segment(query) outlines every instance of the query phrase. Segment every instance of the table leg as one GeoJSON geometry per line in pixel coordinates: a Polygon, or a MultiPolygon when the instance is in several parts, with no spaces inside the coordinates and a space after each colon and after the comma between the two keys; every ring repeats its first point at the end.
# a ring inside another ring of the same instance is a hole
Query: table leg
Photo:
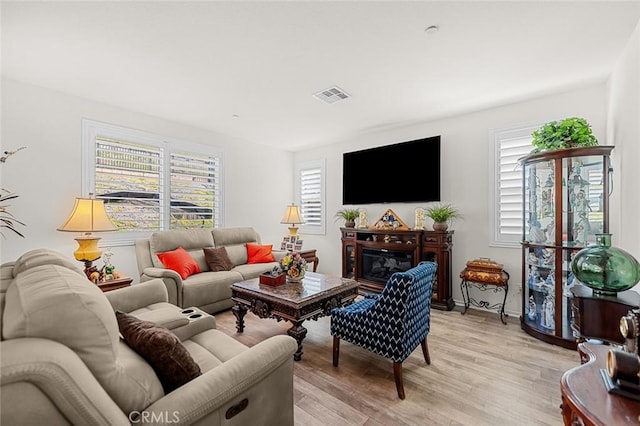
{"type": "Polygon", "coordinates": [[[502,323],[506,325],[507,323],[504,317],[508,317],[508,314],[506,314],[504,309],[505,307],[508,291],[508,285],[505,285],[503,288],[505,294],[504,297],[502,305],[500,311],[500,316],[502,323]]]}
{"type": "Polygon", "coordinates": [[[460,314],[464,315],[469,307],[470,303],[469,293],[468,288],[469,284],[463,279],[461,282],[460,286],[463,299],[464,303],[464,311],[460,314]],[[466,289],[466,294],[465,292],[466,289]]]}
{"type": "Polygon", "coordinates": [[[294,361],[300,361],[303,353],[302,346],[302,342],[305,337],[307,333],[307,329],[302,326],[302,322],[294,323],[291,328],[287,330],[287,334],[292,337],[295,338],[298,344],[298,349],[294,356],[294,361]]]}
{"type": "Polygon", "coordinates": [[[234,315],[236,318],[236,326],[238,333],[242,333],[244,329],[244,317],[247,312],[247,307],[242,304],[238,303],[232,307],[232,311],[234,315]]]}

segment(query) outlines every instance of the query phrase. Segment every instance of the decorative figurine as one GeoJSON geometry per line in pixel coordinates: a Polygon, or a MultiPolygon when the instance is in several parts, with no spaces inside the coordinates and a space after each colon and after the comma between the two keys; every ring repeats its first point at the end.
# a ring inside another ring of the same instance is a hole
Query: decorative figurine
{"type": "Polygon", "coordinates": [[[535,221],[531,223],[531,224],[529,232],[529,241],[533,243],[541,243],[545,241],[546,239],[545,235],[541,228],[540,222],[536,221],[535,221]]]}
{"type": "Polygon", "coordinates": [[[537,314],[536,312],[537,308],[533,295],[529,295],[529,308],[527,314],[528,318],[532,321],[535,321],[537,314]]]}
{"type": "Polygon", "coordinates": [[[419,230],[425,229],[426,224],[425,221],[425,216],[424,209],[420,207],[419,207],[415,209],[415,224],[414,229],[419,230]]]}
{"type": "Polygon", "coordinates": [[[550,295],[548,295],[543,302],[541,315],[542,315],[541,321],[541,325],[546,328],[551,329],[555,329],[555,305],[554,298],[550,295]]]}
{"type": "Polygon", "coordinates": [[[366,209],[362,208],[359,211],[358,228],[368,228],[367,214],[366,209]]]}

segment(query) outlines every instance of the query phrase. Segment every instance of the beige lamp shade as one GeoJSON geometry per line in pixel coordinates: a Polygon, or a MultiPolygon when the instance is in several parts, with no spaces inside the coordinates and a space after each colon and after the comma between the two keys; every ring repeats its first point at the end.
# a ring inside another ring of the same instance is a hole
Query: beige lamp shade
{"type": "Polygon", "coordinates": [[[64,223],[58,229],[59,231],[76,232],[84,233],[84,235],[75,238],[79,245],[74,254],[74,256],[77,260],[85,262],[86,267],[85,273],[89,267],[91,262],[101,257],[101,251],[98,247],[98,241],[101,239],[91,233],[95,232],[112,231],[117,229],[110,220],[105,210],[103,200],[91,198],[76,198],[75,204],[71,213],[64,223]]]}
{"type": "Polygon", "coordinates": [[[293,236],[299,235],[297,234],[298,228],[294,225],[304,223],[302,219],[300,210],[298,206],[296,206],[292,203],[291,205],[286,208],[284,215],[281,221],[282,224],[290,224],[289,231],[290,235],[293,236]]]}

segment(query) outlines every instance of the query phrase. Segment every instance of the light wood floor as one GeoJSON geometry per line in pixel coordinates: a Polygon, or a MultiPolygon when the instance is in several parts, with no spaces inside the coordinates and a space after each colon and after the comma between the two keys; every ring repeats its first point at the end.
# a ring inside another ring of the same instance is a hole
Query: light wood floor
{"type": "MultiPolygon", "coordinates": [[[[562,373],[580,363],[577,352],[545,343],[531,337],[520,329],[518,319],[510,317],[507,326],[501,323],[497,314],[475,311],[462,315],[457,311],[432,311],[431,329],[428,340],[432,364],[426,366],[419,346],[403,364],[406,400],[397,399],[391,361],[385,359],[346,342],[341,343],[340,364],[337,369],[332,366],[332,340],[329,329],[329,317],[303,323],[309,332],[303,343],[303,359],[294,366],[295,425],[397,425],[562,425],[559,383],[562,373]]],[[[246,314],[244,334],[236,334],[234,314],[230,310],[216,314],[218,328],[250,346],[273,335],[285,334],[290,323],[259,319],[251,313],[246,314]]]]}

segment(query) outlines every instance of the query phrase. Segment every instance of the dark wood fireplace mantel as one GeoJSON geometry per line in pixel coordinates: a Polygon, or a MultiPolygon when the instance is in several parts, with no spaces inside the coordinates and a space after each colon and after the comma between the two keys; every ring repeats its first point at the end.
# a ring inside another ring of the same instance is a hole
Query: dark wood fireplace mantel
{"type": "Polygon", "coordinates": [[[438,264],[437,274],[433,289],[432,306],[437,309],[450,310],[455,306],[451,294],[451,266],[452,262],[451,253],[453,231],[401,230],[389,230],[346,228],[341,228],[342,238],[342,277],[356,279],[360,284],[360,292],[380,292],[384,286],[384,283],[363,278],[363,262],[362,255],[364,249],[384,250],[392,252],[412,253],[413,266],[424,260],[433,261],[438,264]]]}

